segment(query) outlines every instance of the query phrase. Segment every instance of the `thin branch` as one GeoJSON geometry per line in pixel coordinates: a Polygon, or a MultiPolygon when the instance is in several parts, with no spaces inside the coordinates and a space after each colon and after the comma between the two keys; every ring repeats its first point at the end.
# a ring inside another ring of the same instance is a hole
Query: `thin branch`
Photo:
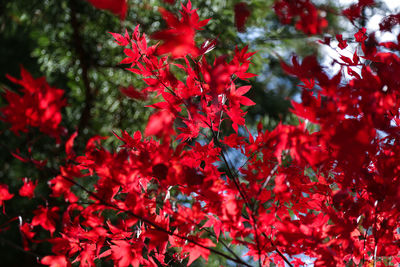
{"type": "Polygon", "coordinates": [[[78,183],[68,177],[62,176],[63,178],[77,186],[83,190],[91,196],[97,200],[103,205],[119,211],[125,212],[138,219],[153,227],[157,230],[165,233],[171,236],[174,236],[198,246],[208,250],[216,254],[234,262],[244,265],[248,267],[252,267],[242,260],[234,258],[228,255],[213,248],[208,247],[203,245],[189,237],[183,236],[175,233],[162,227],[146,218],[142,216],[138,215],[131,211],[120,208],[112,204],[106,202],[100,198],[94,193],[78,183]]]}
{"type": "Polygon", "coordinates": [[[42,256],[34,252],[27,250],[26,250],[20,246],[2,237],[0,237],[0,242],[2,242],[13,248],[31,256],[35,257],[36,259],[40,259],[42,256]]]}
{"type": "Polygon", "coordinates": [[[377,220],[378,204],[378,200],[376,200],[374,204],[375,205],[374,212],[375,213],[374,224],[373,228],[374,236],[375,245],[374,248],[373,262],[373,266],[376,267],[376,260],[377,254],[378,242],[379,238],[377,236],[376,230],[374,230],[375,229],[377,229],[377,220]]]}
{"type": "MultiPolygon", "coordinates": [[[[103,202],[103,201],[97,197],[94,193],[87,189],[83,186],[71,179],[67,177],[63,176],[62,175],[63,178],[77,186],[83,190],[91,196],[101,202],[103,202]]],[[[226,244],[221,240],[219,240],[219,244],[220,243],[238,260],[236,261],[242,262],[242,264],[245,264],[235,252],[231,249],[230,249],[228,245],[226,244]]],[[[217,238],[216,235],[207,229],[203,228],[205,231],[214,237],[217,238]]],[[[97,203],[95,203],[83,202],[79,202],[79,204],[85,204],[92,205],[97,203]]],[[[113,205],[111,206],[115,208],[115,206],[113,205]]],[[[117,208],[122,211],[124,210],[117,208]]],[[[109,206],[108,203],[107,206],[109,206]]],[[[103,203],[101,204],[104,205],[103,203]]]]}
{"type": "MultiPolygon", "coordinates": [[[[233,255],[236,259],[241,261],[240,257],[223,241],[219,239],[218,242],[219,243],[220,243],[233,255]]],[[[212,236],[216,238],[217,240],[217,236],[209,230],[204,228],[203,229],[203,230],[210,234],[212,236]]]]}
{"type": "Polygon", "coordinates": [[[275,250],[282,259],[291,267],[293,267],[293,265],[291,263],[286,257],[278,248],[273,242],[271,238],[268,238],[266,234],[264,233],[261,234],[266,238],[269,239],[269,240],[271,244],[274,248],[275,250]]]}
{"type": "MultiPolygon", "coordinates": [[[[212,126],[205,122],[210,128],[213,135],[213,139],[214,139],[217,146],[221,148],[221,156],[224,162],[227,167],[228,173],[229,178],[233,181],[241,196],[245,202],[245,204],[249,210],[251,219],[253,221],[253,225],[259,258],[258,259],[258,263],[260,267],[262,266],[261,261],[261,253],[260,242],[258,233],[257,222],[250,205],[248,198],[244,193],[240,185],[240,183],[237,177],[235,177],[239,175],[233,173],[232,169],[229,164],[227,158],[225,157],[224,150],[220,144],[217,136],[216,136],[212,126]]],[[[151,72],[156,78],[164,87],[168,91],[175,96],[177,96],[174,91],[164,84],[164,83],[157,74],[150,70],[151,72]]],[[[138,48],[139,56],[147,58],[153,68],[155,67],[152,62],[145,53],[144,55],[138,48]]],[[[274,247],[275,249],[280,256],[291,266],[292,266],[286,258],[279,250],[275,245],[274,247]]],[[[189,109],[186,103],[183,100],[183,103],[186,107],[189,113],[189,109]]],[[[269,239],[272,245],[272,240],[269,239]]],[[[175,235],[174,233],[171,234],[175,235]]]]}
{"type": "Polygon", "coordinates": [[[210,124],[210,129],[213,135],[213,139],[215,140],[215,144],[221,149],[221,156],[227,168],[230,179],[233,181],[239,193],[245,202],[245,204],[248,208],[250,212],[250,216],[253,222],[253,226],[254,234],[256,241],[257,248],[258,252],[258,262],[259,266],[262,266],[261,261],[261,252],[260,243],[257,226],[257,222],[250,206],[249,200],[243,191],[240,185],[240,183],[233,173],[226,157],[225,156],[224,150],[222,146],[221,146],[217,136],[215,134],[214,130],[213,130],[211,125],[210,124]]]}
{"type": "Polygon", "coordinates": [[[94,104],[94,95],[95,93],[93,89],[90,85],[89,74],[88,74],[90,66],[90,56],[85,50],[83,46],[83,40],[79,30],[80,25],[78,21],[77,16],[76,0],[68,1],[71,12],[70,16],[71,18],[70,22],[73,30],[73,43],[74,47],[79,59],[80,65],[82,72],[81,76],[85,89],[85,101],[78,126],[78,131],[81,132],[87,126],[90,121],[91,115],[91,110],[94,104]]]}
{"type": "MultiPolygon", "coordinates": [[[[249,210],[251,220],[253,221],[253,227],[254,229],[256,242],[259,255],[259,264],[261,267],[261,254],[260,243],[258,234],[257,221],[254,214],[252,206],[251,206],[247,196],[246,195],[243,191],[238,180],[234,175],[229,163],[228,162],[225,155],[224,149],[219,142],[210,124],[209,127],[213,135],[213,139],[214,139],[216,144],[221,150],[221,156],[226,166],[228,171],[228,175],[234,183],[239,192],[239,193],[245,202],[245,204],[249,210]]],[[[283,253],[282,253],[272,241],[272,240],[265,235],[265,233],[262,233],[263,236],[268,239],[275,250],[282,259],[291,267],[293,267],[293,266],[283,253]]]]}
{"type": "Polygon", "coordinates": [[[278,166],[279,167],[278,163],[271,171],[269,175],[264,182],[260,188],[257,194],[257,197],[261,192],[268,184],[270,180],[273,176],[277,170],[278,166]]]}

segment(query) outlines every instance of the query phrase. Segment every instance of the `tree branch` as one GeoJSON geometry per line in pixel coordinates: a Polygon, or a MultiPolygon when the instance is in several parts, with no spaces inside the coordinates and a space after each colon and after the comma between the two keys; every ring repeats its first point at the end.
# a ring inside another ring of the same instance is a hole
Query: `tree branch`
{"type": "Polygon", "coordinates": [[[40,259],[42,256],[34,252],[27,250],[24,249],[20,246],[2,237],[0,237],[0,242],[4,243],[13,248],[24,253],[36,258],[36,259],[40,259]]]}
{"type": "MultiPolygon", "coordinates": [[[[229,176],[234,183],[239,192],[239,193],[244,200],[247,207],[249,211],[251,220],[253,221],[253,225],[257,247],[259,255],[259,264],[261,267],[261,252],[259,238],[258,234],[257,221],[254,214],[252,206],[251,206],[247,196],[241,187],[237,177],[235,177],[232,170],[231,169],[230,165],[226,159],[224,149],[219,142],[216,135],[211,126],[210,124],[209,127],[213,135],[213,139],[215,140],[215,144],[221,149],[221,156],[224,162],[227,167],[229,176]]],[[[291,267],[293,267],[293,266],[290,262],[277,247],[272,241],[272,240],[265,235],[265,233],[262,233],[263,236],[270,241],[271,244],[280,257],[291,267]]],[[[268,177],[266,182],[269,181],[268,177]]]]}
{"type": "Polygon", "coordinates": [[[90,63],[89,54],[85,50],[83,46],[83,40],[79,30],[80,25],[77,19],[77,15],[76,0],[68,1],[71,12],[71,18],[70,22],[73,30],[73,45],[79,59],[80,65],[82,72],[81,77],[85,88],[85,99],[84,106],[82,110],[80,120],[78,124],[78,132],[80,133],[86,128],[90,121],[91,115],[91,110],[94,104],[94,95],[95,93],[93,89],[90,85],[89,74],[90,63]]]}
{"type": "Polygon", "coordinates": [[[63,178],[77,186],[83,190],[91,196],[97,200],[103,205],[119,211],[125,212],[138,219],[153,227],[157,230],[165,233],[171,236],[174,236],[193,244],[208,250],[213,253],[223,257],[236,263],[241,264],[248,267],[252,267],[251,266],[239,258],[239,259],[230,256],[213,248],[208,247],[203,245],[189,237],[183,236],[175,233],[162,227],[146,218],[142,216],[138,215],[131,211],[120,208],[112,204],[106,202],[100,198],[94,193],[78,183],[68,177],[62,176],[63,178]]]}

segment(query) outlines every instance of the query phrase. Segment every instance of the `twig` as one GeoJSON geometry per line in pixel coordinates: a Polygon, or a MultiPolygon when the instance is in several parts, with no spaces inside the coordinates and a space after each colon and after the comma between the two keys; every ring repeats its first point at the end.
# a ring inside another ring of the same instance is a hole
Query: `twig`
{"type": "Polygon", "coordinates": [[[273,242],[271,239],[272,238],[268,238],[265,233],[262,233],[265,238],[269,239],[269,240],[271,244],[274,248],[275,250],[282,259],[291,267],[293,267],[293,265],[291,263],[286,257],[278,248],[273,242]]]}
{"type": "MultiPolygon", "coordinates": [[[[223,241],[219,239],[218,242],[219,243],[220,243],[233,255],[236,259],[241,261],[240,257],[223,241]]],[[[207,229],[202,228],[204,229],[202,230],[204,230],[212,236],[216,238],[217,238],[217,236],[209,230],[207,229]]]]}
{"type": "Polygon", "coordinates": [[[134,212],[120,208],[112,204],[106,202],[100,198],[94,193],[87,189],[83,186],[68,177],[62,176],[63,178],[77,186],[83,190],[91,196],[97,200],[103,205],[119,211],[125,212],[138,219],[153,227],[157,230],[165,233],[169,235],[174,236],[198,246],[208,250],[216,254],[234,262],[244,265],[248,267],[252,267],[242,260],[234,258],[224,253],[212,248],[206,246],[201,244],[189,237],[182,236],[164,228],[144,217],[136,214],[134,212]]]}
{"type": "Polygon", "coordinates": [[[261,192],[268,184],[270,180],[275,173],[279,165],[277,164],[271,171],[269,175],[264,182],[260,188],[257,194],[257,197],[261,192]]]}
{"type": "Polygon", "coordinates": [[[218,138],[215,134],[214,130],[212,129],[212,125],[209,125],[210,129],[213,135],[213,139],[215,140],[215,144],[221,149],[221,156],[227,168],[229,177],[234,183],[241,196],[245,202],[245,204],[248,208],[250,212],[250,216],[253,223],[254,236],[255,236],[258,253],[258,262],[259,266],[262,266],[261,261],[261,251],[259,238],[256,220],[251,208],[247,197],[243,191],[240,185],[240,183],[233,173],[229,164],[225,156],[224,150],[222,146],[220,144],[218,138]]]}
{"type": "Polygon", "coordinates": [[[36,259],[40,259],[42,256],[34,252],[27,250],[24,249],[20,246],[2,237],[0,237],[0,241],[14,248],[15,249],[25,253],[36,258],[36,259]]]}
{"type": "MultiPolygon", "coordinates": [[[[373,264],[374,267],[376,267],[376,260],[378,244],[378,240],[376,230],[375,230],[373,235],[374,235],[375,246],[374,247],[373,264]]],[[[376,200],[374,205],[375,205],[374,211],[375,215],[374,222],[374,229],[377,229],[377,218],[378,200],[376,200]]]]}
{"type": "MultiPolygon", "coordinates": [[[[251,220],[253,221],[253,227],[254,229],[256,242],[259,255],[259,264],[261,267],[261,254],[260,243],[258,234],[257,221],[254,214],[253,209],[251,206],[247,196],[246,195],[243,191],[237,178],[233,175],[233,171],[231,169],[230,165],[226,159],[223,147],[220,144],[210,124],[209,127],[210,128],[213,135],[213,137],[217,146],[221,149],[221,156],[224,162],[227,167],[228,173],[229,178],[233,181],[241,196],[245,202],[245,204],[249,210],[251,220]]],[[[291,267],[293,267],[293,266],[283,253],[282,253],[272,241],[272,240],[265,235],[265,233],[262,233],[263,236],[268,239],[275,250],[282,259],[291,267]]]]}
{"type": "MultiPolygon", "coordinates": [[[[241,196],[245,202],[245,204],[249,210],[250,216],[253,223],[253,228],[257,246],[258,254],[258,263],[260,267],[262,266],[261,261],[261,252],[260,243],[257,226],[257,222],[250,205],[248,198],[244,193],[237,178],[234,174],[226,157],[225,158],[224,150],[220,144],[217,136],[216,136],[212,126],[205,122],[211,130],[214,139],[217,146],[221,148],[221,156],[224,162],[227,167],[228,173],[228,177],[233,181],[241,196]]],[[[151,72],[156,78],[164,87],[168,91],[172,94],[177,97],[174,91],[164,84],[160,77],[151,70],[151,72]]],[[[275,245],[274,247],[275,249],[280,256],[291,266],[292,266],[286,258],[279,250],[275,245]]],[[[153,69],[154,68],[153,64],[146,54],[144,54],[138,49],[139,53],[141,57],[146,57],[150,63],[153,69]]],[[[184,100],[183,103],[186,107],[189,113],[189,108],[184,100]]],[[[167,232],[168,230],[163,229],[167,232]]],[[[270,242],[273,244],[271,239],[270,242]]],[[[173,232],[172,234],[176,236],[173,232]]],[[[177,237],[184,238],[179,236],[177,237]]],[[[184,239],[186,240],[186,236],[184,239]]],[[[189,115],[190,117],[190,112],[189,115]]],[[[219,130],[218,133],[219,135],[219,130]]]]}

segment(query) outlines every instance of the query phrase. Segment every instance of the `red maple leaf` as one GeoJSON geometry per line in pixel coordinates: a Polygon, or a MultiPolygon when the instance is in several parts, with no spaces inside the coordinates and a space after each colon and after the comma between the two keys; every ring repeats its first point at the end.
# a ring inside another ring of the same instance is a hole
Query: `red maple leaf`
{"type": "Polygon", "coordinates": [[[162,111],[158,111],[150,116],[148,123],[145,130],[145,136],[149,136],[153,135],[160,138],[160,137],[165,136],[167,137],[175,134],[175,132],[173,128],[173,124],[176,117],[167,110],[160,110],[162,111]]]}
{"type": "Polygon", "coordinates": [[[71,264],[64,255],[59,255],[55,256],[52,255],[43,257],[40,262],[41,264],[50,266],[51,267],[70,267],[71,265],[71,264]]]}
{"type": "MultiPolygon", "coordinates": [[[[206,249],[206,248],[195,245],[192,243],[188,243],[187,245],[183,246],[182,251],[182,253],[188,253],[189,260],[188,262],[188,266],[192,264],[195,260],[201,256],[206,260],[207,260],[210,253],[210,250],[206,249]]],[[[202,239],[194,237],[190,239],[193,239],[198,243],[206,247],[216,246],[215,245],[211,240],[207,239],[202,239]]]]}
{"type": "Polygon", "coordinates": [[[245,30],[245,24],[247,20],[251,13],[250,10],[248,6],[245,2],[242,2],[235,4],[234,9],[235,17],[235,26],[236,26],[238,31],[240,32],[244,32],[245,30]]]}
{"type": "Polygon", "coordinates": [[[134,245],[129,242],[124,240],[114,240],[112,245],[110,245],[110,249],[112,253],[111,256],[114,260],[116,264],[116,266],[120,267],[131,266],[129,265],[136,266],[140,266],[140,264],[148,265],[148,261],[139,255],[141,255],[141,251],[145,244],[136,241],[134,245]]]}
{"type": "Polygon", "coordinates": [[[73,159],[76,155],[74,149],[73,151],[74,141],[78,134],[78,132],[74,132],[69,138],[65,144],[65,149],[67,157],[67,159],[73,159]]]}
{"type": "Polygon", "coordinates": [[[355,19],[360,18],[361,18],[362,14],[362,11],[365,7],[374,5],[374,0],[359,0],[358,3],[353,4],[349,7],[341,12],[348,19],[353,22],[355,19]]]}
{"type": "Polygon", "coordinates": [[[9,200],[14,196],[14,194],[10,194],[8,190],[8,185],[2,184],[0,184],[0,206],[3,206],[3,214],[4,212],[4,201],[9,200]]]}
{"type": "Polygon", "coordinates": [[[121,20],[124,20],[126,15],[127,9],[127,1],[125,0],[88,0],[92,5],[99,9],[109,10],[110,11],[114,14],[120,16],[121,20]]]}
{"type": "Polygon", "coordinates": [[[328,24],[327,20],[323,17],[322,17],[320,12],[310,0],[299,0],[295,1],[289,0],[276,0],[273,7],[277,15],[282,23],[286,24],[290,24],[294,20],[296,23],[296,29],[300,30],[309,35],[321,33],[322,29],[327,28],[328,24]]]}
{"type": "Polygon", "coordinates": [[[0,119],[5,121],[11,123],[11,131],[17,134],[20,132],[28,132],[28,127],[38,127],[40,131],[50,136],[58,139],[63,130],[59,125],[62,119],[61,108],[65,106],[66,102],[63,98],[64,90],[50,87],[44,78],[35,79],[21,66],[21,80],[8,76],[6,77],[11,81],[24,87],[20,91],[24,94],[21,96],[15,92],[7,91],[6,90],[5,97],[10,104],[0,109],[3,116],[0,119]]]}
{"type": "Polygon", "coordinates": [[[232,84],[228,95],[227,97],[230,102],[231,105],[234,106],[240,106],[241,103],[241,105],[250,106],[257,104],[251,100],[243,95],[247,93],[251,88],[251,86],[244,86],[237,88],[236,87],[234,84],[232,84]]]}
{"type": "Polygon", "coordinates": [[[51,196],[54,197],[58,197],[63,196],[65,200],[71,203],[75,202],[79,199],[76,196],[70,189],[73,184],[62,176],[58,175],[52,179],[48,182],[52,192],[51,196]]]}
{"type": "Polygon", "coordinates": [[[142,91],[138,90],[132,86],[130,86],[126,88],[121,87],[120,89],[121,93],[128,97],[132,99],[142,100],[146,100],[147,98],[147,93],[142,91]]]}
{"type": "Polygon", "coordinates": [[[60,210],[59,209],[58,207],[47,208],[49,207],[38,206],[40,207],[34,211],[35,216],[33,217],[31,225],[34,226],[38,226],[38,225],[42,226],[42,227],[50,232],[52,236],[56,229],[56,221],[58,218],[58,214],[56,213],[60,210]]]}
{"type": "Polygon", "coordinates": [[[28,241],[32,240],[35,235],[35,232],[31,231],[33,230],[32,224],[31,226],[30,224],[25,222],[23,224],[21,220],[20,229],[23,245],[25,250],[29,250],[29,245],[28,241]]]}
{"type": "Polygon", "coordinates": [[[205,227],[212,227],[214,230],[217,242],[218,242],[219,237],[221,232],[222,224],[221,220],[218,219],[211,215],[209,215],[208,217],[207,215],[208,221],[202,226],[205,227]]]}
{"type": "Polygon", "coordinates": [[[348,46],[347,43],[347,42],[345,39],[344,41],[341,34],[338,34],[337,33],[336,38],[338,41],[339,42],[338,47],[343,50],[345,48],[348,46]]]}
{"type": "Polygon", "coordinates": [[[196,9],[192,10],[192,6],[189,0],[186,7],[182,5],[183,11],[180,12],[182,16],[180,20],[172,13],[164,9],[160,8],[160,12],[167,24],[167,29],[157,32],[151,36],[152,39],[164,41],[158,48],[157,53],[162,54],[171,53],[172,57],[176,58],[180,58],[190,54],[193,56],[198,56],[199,50],[196,46],[194,38],[197,30],[202,30],[202,27],[208,23],[209,19],[200,21],[196,9]]]}
{"type": "Polygon", "coordinates": [[[31,179],[25,178],[23,179],[24,183],[23,185],[20,189],[19,192],[20,196],[26,197],[30,198],[30,199],[34,197],[34,191],[37,185],[38,181],[35,182],[35,183],[30,180],[31,179]]]}

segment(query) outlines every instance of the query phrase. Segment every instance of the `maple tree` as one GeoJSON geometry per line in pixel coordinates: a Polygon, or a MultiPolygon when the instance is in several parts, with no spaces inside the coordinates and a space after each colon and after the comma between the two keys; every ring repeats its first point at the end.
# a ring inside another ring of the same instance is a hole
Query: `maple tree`
{"type": "MultiPolygon", "coordinates": [[[[36,79],[21,66],[21,79],[9,77],[10,81],[20,86],[19,92],[5,91],[4,97],[7,103],[1,110],[1,119],[16,136],[23,132],[47,136],[54,147],[63,146],[63,154],[54,155],[57,159],[57,168],[50,167],[46,159],[33,158],[31,144],[10,153],[22,163],[51,174],[52,179],[44,181],[23,177],[23,186],[0,184],[0,201],[6,221],[0,228],[2,232],[8,231],[9,225],[18,220],[23,250],[36,256],[39,263],[50,266],[95,266],[101,262],[109,262],[116,266],[168,266],[194,265],[202,257],[206,262],[212,254],[218,256],[224,265],[235,264],[243,266],[303,266],[307,257],[317,266],[337,266],[390,265],[399,264],[399,210],[400,186],[398,165],[399,151],[399,81],[396,75],[400,66],[399,50],[400,34],[395,41],[380,42],[374,33],[360,26],[354,33],[354,42],[338,33],[335,38],[327,36],[318,42],[336,51],[339,55],[332,63],[339,66],[339,71],[333,74],[312,55],[300,60],[294,55],[290,63],[282,60],[281,67],[285,72],[301,80],[301,101],[292,101],[292,113],[299,117],[296,125],[280,123],[272,130],[265,130],[261,122],[254,131],[245,125],[246,108],[257,104],[248,97],[254,75],[249,69],[254,55],[247,46],[237,47],[229,54],[214,57],[213,53],[218,44],[217,38],[199,41],[196,37],[199,31],[205,30],[210,18],[200,18],[196,9],[189,0],[175,13],[159,8],[166,28],[146,36],[138,24],[134,29],[110,35],[126,56],[121,62],[131,74],[140,76],[145,85],[141,90],[133,86],[114,88],[132,99],[158,99],[148,107],[154,110],[144,130],[131,133],[124,129],[113,133],[120,146],[111,151],[102,144],[110,137],[95,135],[88,140],[82,153],[77,148],[76,140],[83,133],[79,126],[72,132],[63,127],[61,109],[68,104],[63,90],[50,86],[44,77],[36,79]],[[48,188],[47,198],[38,199],[36,209],[12,218],[7,217],[7,203],[17,198],[36,201],[35,189],[39,186],[48,188]],[[34,247],[50,244],[52,250],[44,255],[36,254],[34,247]],[[242,161],[234,164],[230,156],[240,154],[242,161]]],[[[328,26],[321,10],[309,0],[288,1],[276,0],[274,8],[281,21],[308,35],[319,34],[328,26]]],[[[341,12],[355,27],[365,8],[375,6],[373,1],[361,0],[341,12]]],[[[90,1],[95,7],[108,10],[124,19],[127,8],[126,1],[90,1]]],[[[250,11],[244,1],[235,5],[235,22],[238,30],[242,32],[250,11]]],[[[398,14],[391,14],[382,20],[379,30],[391,32],[399,22],[398,14]]]]}

